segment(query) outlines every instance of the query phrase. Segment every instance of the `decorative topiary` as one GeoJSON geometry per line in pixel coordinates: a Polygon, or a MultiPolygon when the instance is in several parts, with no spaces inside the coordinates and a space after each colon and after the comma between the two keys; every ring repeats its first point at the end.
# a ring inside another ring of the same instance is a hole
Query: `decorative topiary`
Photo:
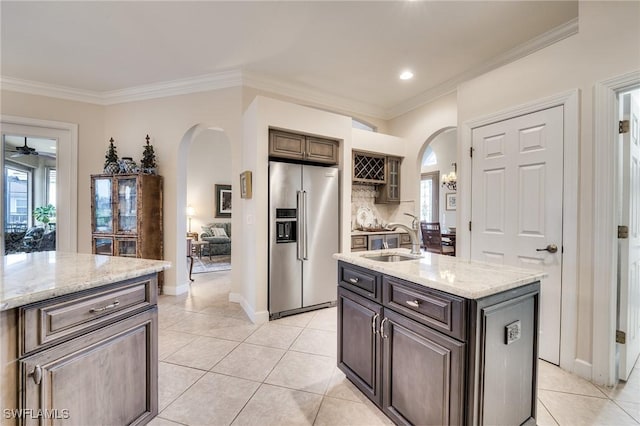
{"type": "Polygon", "coordinates": [[[143,172],[147,173],[154,174],[157,167],[155,155],[153,146],[150,143],[150,138],[147,133],[146,140],[146,145],[144,146],[143,157],[140,163],[142,168],[143,172]]]}
{"type": "Polygon", "coordinates": [[[115,173],[119,170],[118,161],[118,157],[114,143],[114,139],[110,137],[110,144],[107,152],[105,156],[104,173],[115,173]]]}

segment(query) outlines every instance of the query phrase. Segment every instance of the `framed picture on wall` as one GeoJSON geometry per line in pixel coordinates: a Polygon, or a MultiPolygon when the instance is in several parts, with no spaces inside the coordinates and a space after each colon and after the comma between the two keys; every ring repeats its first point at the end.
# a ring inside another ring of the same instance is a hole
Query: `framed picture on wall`
{"type": "Polygon", "coordinates": [[[231,218],[232,198],[231,185],[223,185],[215,184],[216,198],[216,209],[215,218],[231,218]]]}
{"type": "Polygon", "coordinates": [[[246,171],[240,174],[240,178],[241,198],[248,199],[252,198],[252,171],[246,171]]]}
{"type": "Polygon", "coordinates": [[[448,211],[455,211],[457,206],[457,194],[455,193],[447,193],[446,196],[446,205],[445,209],[448,211]]]}

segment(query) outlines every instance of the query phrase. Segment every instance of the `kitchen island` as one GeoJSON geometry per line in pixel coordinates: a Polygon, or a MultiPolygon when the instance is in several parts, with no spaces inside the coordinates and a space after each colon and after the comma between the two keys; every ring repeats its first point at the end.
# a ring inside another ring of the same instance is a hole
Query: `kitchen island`
{"type": "Polygon", "coordinates": [[[338,261],[338,366],[355,385],[396,424],[535,424],[536,407],[538,320],[540,280],[546,273],[427,253],[419,257],[410,255],[408,250],[398,249],[333,255],[338,261]]]}
{"type": "Polygon", "coordinates": [[[157,274],[171,265],[165,261],[58,252],[38,252],[4,256],[0,281],[0,362],[2,369],[0,380],[0,406],[2,410],[2,424],[17,424],[20,416],[22,424],[37,424],[43,419],[61,419],[66,424],[145,424],[157,414],[157,274]]]}

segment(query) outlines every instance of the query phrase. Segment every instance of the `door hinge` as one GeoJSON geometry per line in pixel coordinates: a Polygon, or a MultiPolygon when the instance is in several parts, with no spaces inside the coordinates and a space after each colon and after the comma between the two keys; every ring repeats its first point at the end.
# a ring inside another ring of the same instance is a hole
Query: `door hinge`
{"type": "Polygon", "coordinates": [[[473,158],[473,156],[474,148],[472,147],[470,147],[470,157],[473,158]]]}
{"type": "Polygon", "coordinates": [[[619,121],[619,134],[621,134],[628,133],[630,129],[630,121],[628,120],[623,120],[619,121]]]}
{"type": "Polygon", "coordinates": [[[625,332],[620,330],[616,330],[616,343],[625,344],[626,344],[626,334],[625,332]]]}
{"type": "Polygon", "coordinates": [[[469,221],[468,226],[469,231],[473,230],[472,229],[472,223],[473,222],[469,221]]]}
{"type": "Polygon", "coordinates": [[[621,239],[627,239],[629,236],[629,230],[628,226],[618,226],[618,238],[621,239]]]}

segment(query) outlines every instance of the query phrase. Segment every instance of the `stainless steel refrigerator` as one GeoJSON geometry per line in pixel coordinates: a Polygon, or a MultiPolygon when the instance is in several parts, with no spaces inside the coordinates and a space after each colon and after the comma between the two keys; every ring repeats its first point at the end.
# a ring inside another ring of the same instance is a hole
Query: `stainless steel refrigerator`
{"type": "Polygon", "coordinates": [[[337,297],[336,282],[336,262],[331,255],[339,251],[339,175],[337,167],[324,167],[271,161],[269,166],[269,311],[271,319],[321,307],[334,305],[337,297]]]}

